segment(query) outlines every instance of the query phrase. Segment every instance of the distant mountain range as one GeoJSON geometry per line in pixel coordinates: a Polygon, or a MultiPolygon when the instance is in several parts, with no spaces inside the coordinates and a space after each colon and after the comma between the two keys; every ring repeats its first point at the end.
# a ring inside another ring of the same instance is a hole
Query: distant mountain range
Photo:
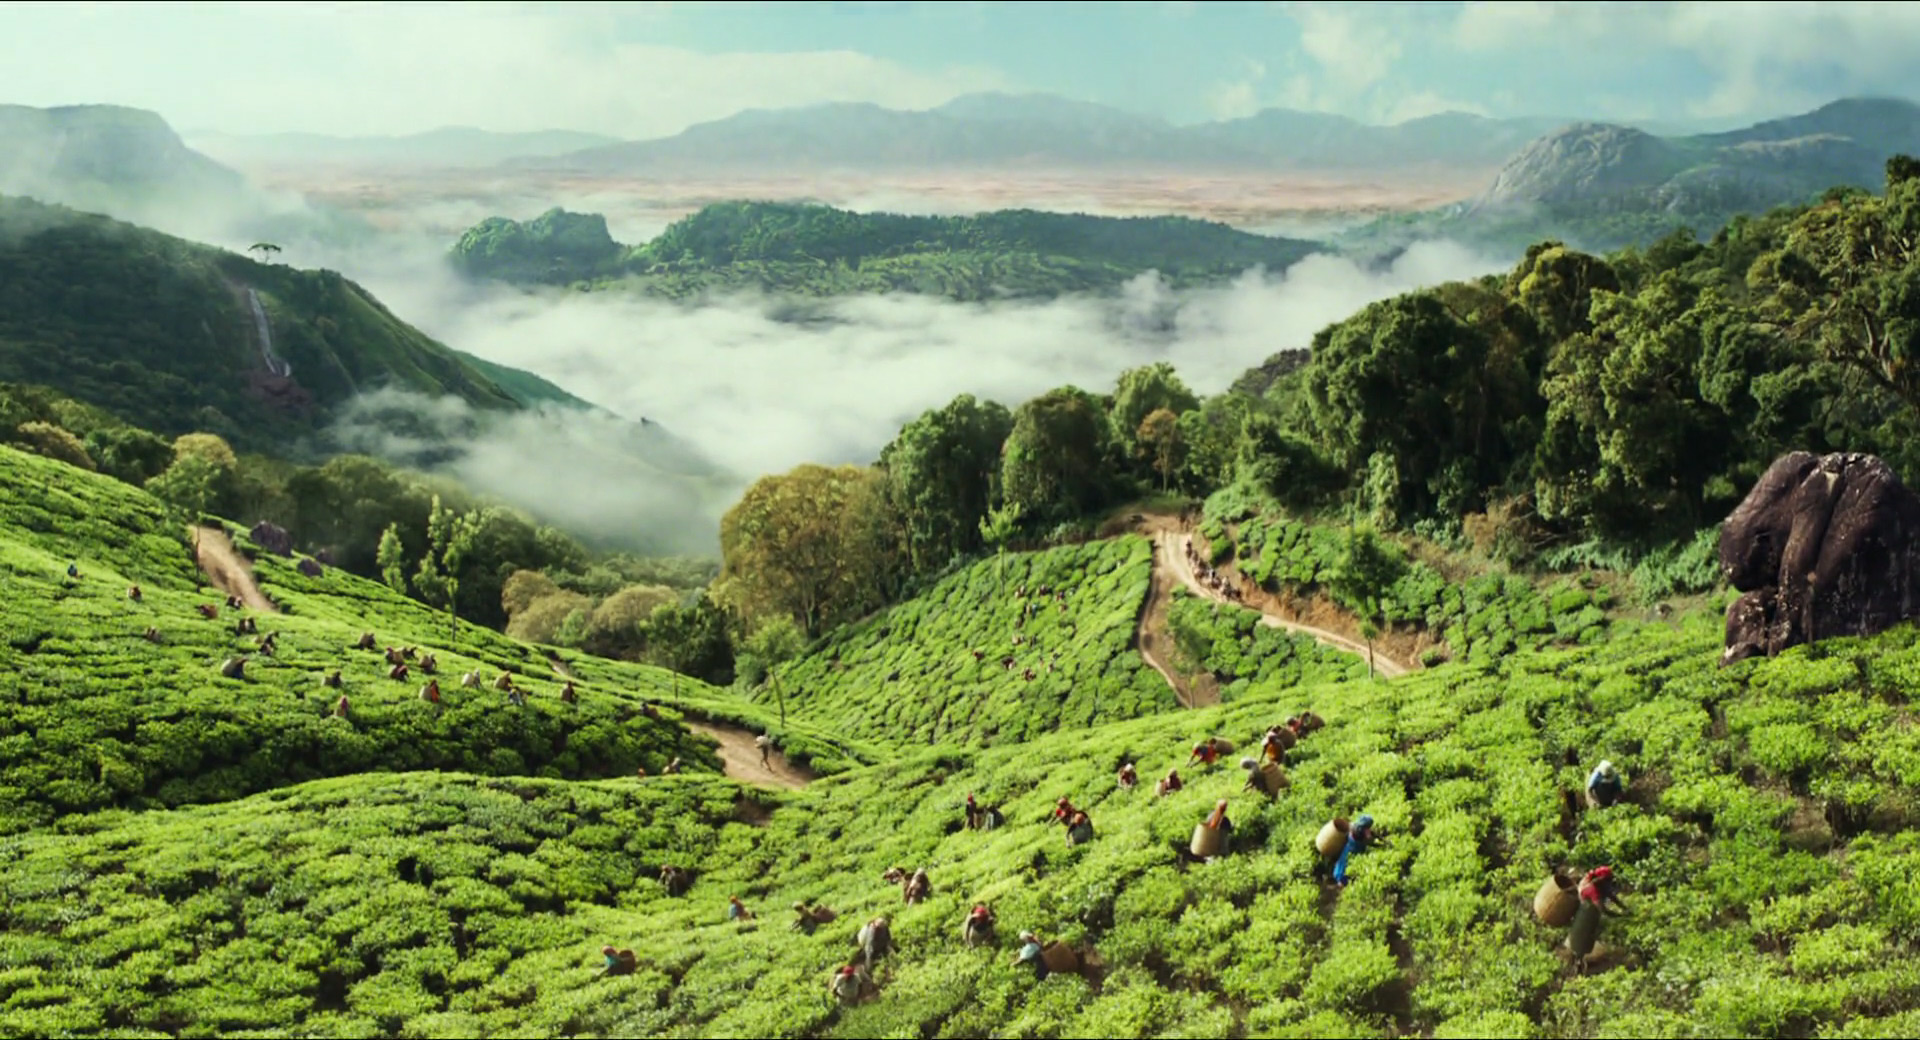
{"type": "Polygon", "coordinates": [[[1435,211],[1386,217],[1343,238],[1348,247],[1394,248],[1416,239],[1446,237],[1512,251],[1550,236],[1593,250],[1648,242],[1682,226],[1709,235],[1735,216],[1808,201],[1836,185],[1876,189],[1883,183],[1886,160],[1896,154],[1920,154],[1920,105],[1901,99],[1863,98],[1836,101],[1811,112],[1721,133],[1660,137],[1630,127],[1597,123],[1575,123],[1534,140],[1509,159],[1486,190],[1474,198],[1435,211]]]}
{"type": "Polygon", "coordinates": [[[865,103],[835,103],[779,110],[749,110],[663,138],[610,144],[560,155],[522,157],[507,162],[508,167],[604,174],[692,176],[747,172],[1006,167],[1065,169],[1259,170],[1264,169],[1353,170],[1398,165],[1491,168],[1531,138],[1569,121],[1558,118],[1493,119],[1461,113],[1440,114],[1391,126],[1369,126],[1341,116],[1274,109],[1241,119],[1187,126],[1102,105],[1042,94],[970,94],[928,111],[903,111],[865,103]]]}
{"type": "Polygon", "coordinates": [[[109,104],[44,108],[0,104],[0,193],[34,198],[200,240],[346,241],[368,235],[373,228],[355,216],[308,205],[297,199],[276,198],[254,187],[242,174],[189,147],[158,113],[109,104]]]}
{"type": "Polygon", "coordinates": [[[192,146],[223,162],[242,166],[253,165],[305,164],[418,168],[490,166],[511,158],[549,156],[619,143],[618,137],[562,130],[502,134],[470,127],[444,127],[430,131],[402,136],[338,136],[302,133],[243,135],[203,132],[186,135],[192,146]]]}

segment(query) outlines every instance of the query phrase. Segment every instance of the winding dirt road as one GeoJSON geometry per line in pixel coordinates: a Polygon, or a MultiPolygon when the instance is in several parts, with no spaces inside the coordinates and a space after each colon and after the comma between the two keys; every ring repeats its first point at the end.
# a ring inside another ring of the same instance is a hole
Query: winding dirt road
{"type": "MultiPolygon", "coordinates": [[[[803,788],[816,777],[811,771],[792,762],[778,749],[770,750],[767,766],[762,764],[755,734],[744,729],[723,724],[682,719],[682,724],[690,731],[704,734],[718,742],[718,754],[722,762],[724,774],[732,778],[760,784],[770,784],[795,789],[803,788]]],[[[566,679],[577,679],[561,658],[549,651],[548,660],[555,672],[566,679]]]]}
{"type": "Polygon", "coordinates": [[[1173,690],[1180,703],[1189,708],[1204,707],[1220,703],[1218,682],[1210,674],[1203,672],[1190,680],[1180,675],[1172,666],[1173,643],[1167,620],[1172,590],[1179,579],[1177,570],[1168,562],[1169,547],[1154,535],[1150,587],[1136,623],[1136,644],[1143,660],[1160,674],[1173,690]]]}
{"type": "MultiPolygon", "coordinates": [[[[1326,629],[1297,622],[1245,603],[1236,603],[1207,586],[1193,571],[1187,555],[1192,536],[1187,531],[1158,526],[1148,532],[1155,543],[1155,569],[1167,568],[1173,577],[1195,594],[1210,600],[1260,611],[1262,624],[1310,636],[1323,644],[1367,658],[1371,654],[1366,645],[1326,629]]],[[[1376,652],[1371,653],[1374,668],[1389,679],[1406,674],[1410,669],[1403,663],[1376,652]]]]}
{"type": "Polygon", "coordinates": [[[218,528],[197,525],[190,528],[197,563],[212,585],[223,593],[239,596],[248,608],[268,613],[279,613],[278,607],[260,591],[253,578],[250,568],[234,549],[228,535],[218,528]]]}
{"type": "Polygon", "coordinates": [[[762,765],[759,751],[755,744],[755,735],[745,730],[713,723],[683,720],[683,724],[691,731],[709,736],[718,742],[718,753],[728,777],[754,783],[776,785],[793,789],[803,788],[815,778],[811,772],[790,762],[784,754],[774,749],[768,756],[769,765],[762,765]]]}

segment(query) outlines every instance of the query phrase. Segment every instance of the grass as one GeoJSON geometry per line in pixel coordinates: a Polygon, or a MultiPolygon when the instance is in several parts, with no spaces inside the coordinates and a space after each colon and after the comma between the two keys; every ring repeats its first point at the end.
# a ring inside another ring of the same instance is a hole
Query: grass
{"type": "MultiPolygon", "coordinates": [[[[1223,706],[1047,728],[1022,741],[980,731],[971,745],[902,742],[796,792],[748,788],[708,773],[652,778],[572,773],[559,753],[517,775],[400,769],[425,735],[453,754],[477,754],[491,734],[401,726],[412,689],[369,698],[397,738],[374,765],[322,779],[260,775],[204,804],[115,802],[28,821],[0,842],[0,1035],[15,1036],[1461,1036],[1907,1036],[1918,1023],[1920,752],[1910,700],[1920,685],[1920,634],[1912,626],[1717,668],[1720,619],[1705,611],[1667,623],[1614,622],[1599,639],[1440,665],[1394,681],[1255,679],[1223,706]],[[1112,783],[1122,761],[1155,778],[1210,732],[1241,742],[1306,706],[1328,721],[1291,754],[1289,790],[1273,801],[1240,792],[1239,769],[1190,770],[1186,789],[1162,799],[1112,783]],[[1557,949],[1565,931],[1535,924],[1528,903],[1549,868],[1607,862],[1630,886],[1631,915],[1606,922],[1602,965],[1578,976],[1557,949]],[[861,920],[888,913],[900,951],[882,963],[879,1000],[843,1010],[826,999],[827,974],[849,956],[861,920]],[[1343,892],[1316,882],[1311,837],[1330,815],[1373,814],[1394,843],[1360,857],[1343,892]],[[1100,971],[1039,981],[1010,962],[1012,934],[1026,927],[1097,951],[1100,971]],[[1563,818],[1560,800],[1601,756],[1618,763],[1632,783],[1621,806],[1563,818]],[[1204,865],[1179,855],[1197,821],[1223,796],[1236,823],[1234,854],[1204,865]],[[974,901],[993,904],[1004,940],[994,950],[963,947],[958,923],[974,901]],[[1098,837],[1075,848],[1044,817],[1063,794],[1089,811],[1098,837]],[[929,868],[933,897],[910,907],[878,875],[890,865],[929,868]],[[841,915],[809,936],[787,929],[785,905],[820,900],[841,915]],[[966,793],[1003,808],[1008,826],[982,833],[959,826],[966,793]],[[603,942],[635,948],[643,967],[628,978],[596,978],[603,942]],[[693,869],[694,886],[675,899],[651,879],[664,862],[693,869]],[[761,918],[727,922],[727,896],[739,895],[761,918]]],[[[133,491],[6,451],[0,480],[52,502],[40,513],[10,494],[0,524],[10,581],[8,630],[45,629],[35,650],[8,649],[14,667],[122,622],[120,588],[55,596],[69,552],[82,551],[83,586],[140,579],[155,610],[195,601],[194,578],[163,514],[133,491]]],[[[87,719],[106,707],[175,723],[184,747],[208,756],[282,716],[216,718],[201,677],[220,646],[210,634],[195,657],[153,661],[138,685],[111,678],[140,648],[74,658],[42,685],[58,719],[87,719]]],[[[363,626],[427,646],[445,620],[334,573],[303,587],[280,560],[262,559],[262,577],[293,613],[271,623],[315,657],[363,626]]],[[[869,677],[909,647],[1005,623],[1010,595],[970,603],[971,571],[914,610],[872,620],[841,643],[869,677]]],[[[1076,617],[1127,616],[1136,543],[1124,540],[1006,560],[1008,580],[1078,570],[1076,617]]],[[[656,672],[579,658],[583,715],[659,692],[656,672]]],[[[466,661],[537,667],[547,651],[469,629],[440,644],[466,661]]],[[[854,750],[852,678],[790,723],[854,750]]],[[[6,764],[67,761],[33,748],[50,715],[23,726],[18,691],[2,698],[6,764]]],[[[45,805],[42,785],[8,779],[24,812],[45,805]]],[[[226,701],[292,699],[265,678],[226,701]]],[[[685,684],[690,701],[726,708],[728,695],[685,684]]],[[[179,756],[165,763],[189,784],[204,770],[179,756]]]]}

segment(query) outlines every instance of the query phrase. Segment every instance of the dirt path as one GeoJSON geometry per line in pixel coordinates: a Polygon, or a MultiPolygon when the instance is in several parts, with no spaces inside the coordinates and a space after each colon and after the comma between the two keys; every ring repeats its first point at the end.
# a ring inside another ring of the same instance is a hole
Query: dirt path
{"type": "Polygon", "coordinates": [[[1183,679],[1171,666],[1174,647],[1168,624],[1168,613],[1173,588],[1177,579],[1165,558],[1169,548],[1156,536],[1152,545],[1153,560],[1149,590],[1136,623],[1136,644],[1143,660],[1160,674],[1171,687],[1180,703],[1189,708],[1204,707],[1220,703],[1218,684],[1211,675],[1203,673],[1192,680],[1183,679]]]}
{"type": "Polygon", "coordinates": [[[769,765],[762,765],[754,734],[745,730],[713,723],[683,720],[683,724],[691,731],[706,735],[716,740],[725,775],[735,779],[756,783],[777,785],[793,789],[803,788],[815,778],[812,772],[790,762],[783,753],[775,750],[768,755],[769,765]]]}
{"type": "MultiPolygon", "coordinates": [[[[794,789],[803,788],[816,777],[811,771],[793,763],[778,749],[770,751],[767,765],[762,765],[755,734],[740,728],[713,723],[683,720],[683,724],[691,731],[707,735],[718,742],[718,752],[726,776],[755,783],[776,785],[794,789]]],[[[557,655],[548,653],[548,661],[557,674],[570,680],[577,678],[557,655]]]]}
{"type": "MultiPolygon", "coordinates": [[[[1155,565],[1157,570],[1163,566],[1169,570],[1173,579],[1185,584],[1193,593],[1213,601],[1258,610],[1263,624],[1310,636],[1323,644],[1367,658],[1369,651],[1367,645],[1331,631],[1283,617],[1264,607],[1245,602],[1237,603],[1206,585],[1192,569],[1187,554],[1193,537],[1169,517],[1154,517],[1146,529],[1156,544],[1155,565]]],[[[1410,669],[1404,664],[1374,650],[1372,655],[1374,669],[1390,678],[1406,674],[1410,669]]]]}
{"type": "Polygon", "coordinates": [[[248,608],[268,613],[279,613],[277,606],[261,592],[254,581],[250,568],[234,549],[228,535],[221,529],[204,526],[194,526],[189,529],[192,535],[196,561],[213,587],[229,595],[238,595],[248,608]]]}

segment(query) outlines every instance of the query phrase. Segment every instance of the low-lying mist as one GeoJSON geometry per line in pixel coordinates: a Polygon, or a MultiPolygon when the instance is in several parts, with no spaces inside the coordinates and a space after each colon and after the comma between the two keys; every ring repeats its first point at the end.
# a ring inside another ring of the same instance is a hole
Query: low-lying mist
{"type": "Polygon", "coordinates": [[[1252,271],[1227,287],[1176,293],[1151,273],[1136,279],[1117,297],[969,304],[907,293],[803,302],[743,294],[693,307],[614,292],[526,292],[459,285],[446,279],[397,281],[369,273],[368,284],[393,309],[446,343],[494,361],[532,371],[584,398],[631,418],[646,417],[687,439],[727,468],[749,476],[785,470],[800,462],[870,462],[904,422],[965,392],[1015,405],[1067,382],[1103,393],[1125,367],[1169,360],[1197,392],[1213,394],[1276,350],[1307,347],[1314,332],[1375,300],[1423,286],[1505,269],[1506,263],[1445,242],[1413,246],[1385,270],[1368,271],[1347,260],[1314,255],[1278,276],[1252,271]]]}
{"type": "MultiPolygon", "coordinates": [[[[1153,274],[1140,276],[1114,297],[967,304],[910,294],[801,301],[743,293],[688,306],[620,292],[528,291],[462,281],[444,262],[451,240],[438,220],[424,214],[419,224],[394,226],[349,246],[315,241],[287,250],[287,263],[332,267],[365,284],[396,314],[456,349],[544,376],[567,391],[630,420],[650,419],[732,474],[689,483],[634,458],[650,448],[608,418],[552,409],[492,424],[466,438],[463,455],[441,467],[461,480],[584,533],[626,544],[661,541],[680,551],[712,551],[715,520],[748,480],[805,462],[871,462],[904,422],[965,392],[1012,406],[1063,383],[1103,393],[1128,366],[1169,360],[1198,393],[1216,393],[1276,350],[1307,347],[1315,332],[1372,301],[1420,287],[1505,269],[1508,261],[1447,242],[1416,243],[1384,269],[1370,270],[1338,256],[1312,256],[1280,274],[1251,271],[1227,287],[1175,292],[1153,274]]],[[[406,446],[365,441],[390,455],[406,446]]],[[[658,228],[632,227],[637,242],[658,228]]]]}

